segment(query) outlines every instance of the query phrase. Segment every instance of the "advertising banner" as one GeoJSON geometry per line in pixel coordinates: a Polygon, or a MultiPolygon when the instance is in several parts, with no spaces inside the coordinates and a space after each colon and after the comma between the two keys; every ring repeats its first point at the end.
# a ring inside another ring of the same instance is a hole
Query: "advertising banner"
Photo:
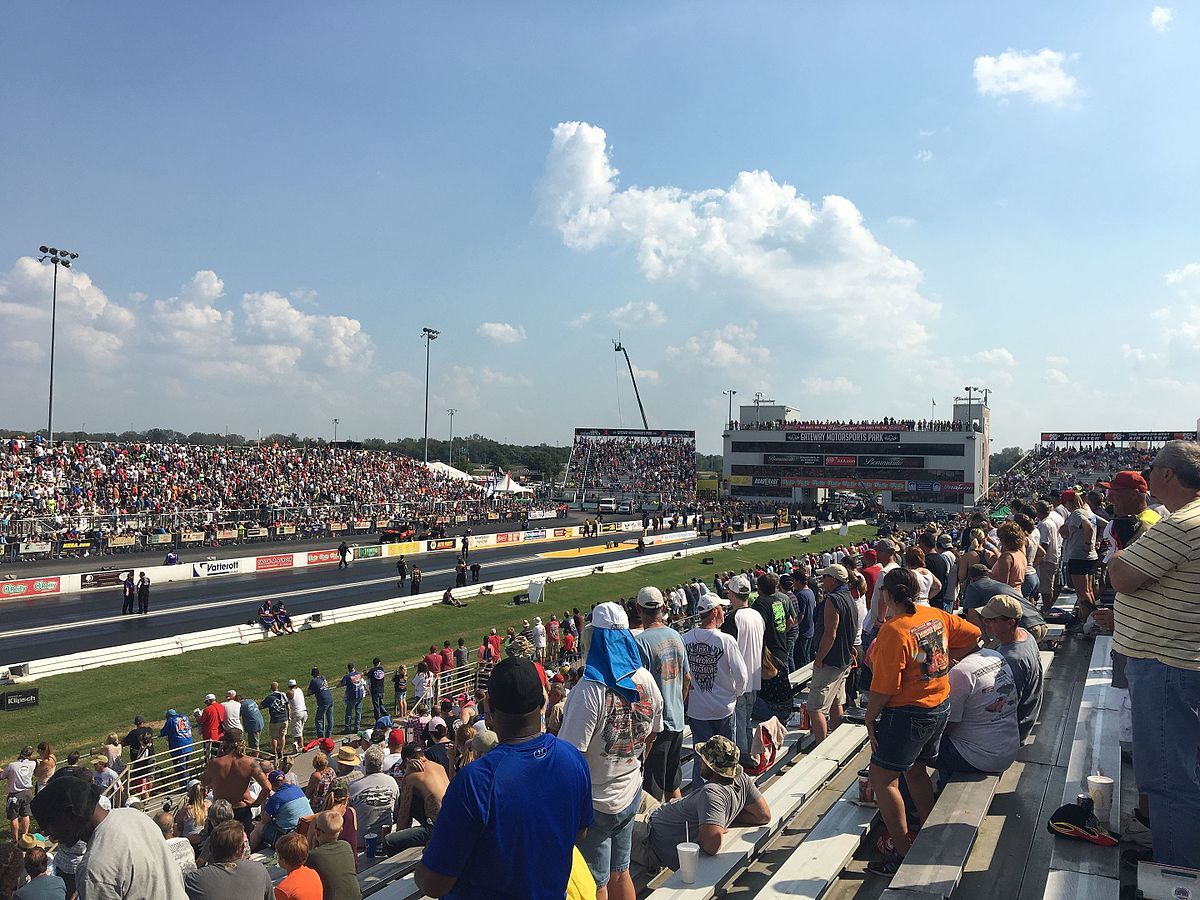
{"type": "Polygon", "coordinates": [[[279,554],[260,557],[255,558],[255,571],[265,571],[292,568],[294,560],[294,554],[279,554]]]}
{"type": "Polygon", "coordinates": [[[358,519],[354,521],[354,528],[362,530],[369,530],[372,524],[370,520],[362,519],[358,519]]]}
{"type": "Polygon", "coordinates": [[[108,537],[108,547],[111,549],[120,549],[133,547],[136,543],[136,538],[131,535],[108,537]]]}
{"type": "Polygon", "coordinates": [[[245,538],[264,538],[268,536],[268,529],[260,526],[254,526],[245,528],[245,538]]]}
{"type": "Polygon", "coordinates": [[[864,431],[844,430],[830,431],[823,430],[819,431],[786,431],[784,440],[789,443],[824,443],[828,442],[841,443],[855,442],[876,443],[900,443],[900,435],[899,431],[864,431]]]}
{"type": "Polygon", "coordinates": [[[1041,442],[1126,442],[1131,441],[1144,442],[1164,442],[1176,440],[1196,440],[1197,431],[1147,432],[1047,432],[1041,434],[1041,442]]]}
{"type": "Polygon", "coordinates": [[[523,541],[540,540],[546,538],[547,534],[546,529],[538,529],[536,530],[530,530],[523,533],[523,541]]]}
{"type": "Polygon", "coordinates": [[[340,556],[334,548],[329,550],[311,551],[307,553],[307,565],[310,566],[337,563],[340,561],[340,556]]]}
{"type": "Polygon", "coordinates": [[[174,537],[170,534],[150,534],[145,537],[145,543],[152,546],[157,545],[169,545],[173,543],[174,537]]]}
{"type": "Polygon", "coordinates": [[[226,528],[222,529],[218,529],[216,533],[216,538],[218,541],[223,540],[234,540],[238,537],[238,532],[236,528],[226,528]]]}
{"type": "Polygon", "coordinates": [[[621,523],[600,523],[599,529],[601,533],[613,533],[621,531],[621,523]]]}
{"type": "Polygon", "coordinates": [[[283,525],[277,528],[277,534],[281,536],[292,536],[296,534],[296,527],[293,525],[283,525]]]}
{"type": "Polygon", "coordinates": [[[539,520],[552,519],[557,517],[557,511],[552,509],[546,510],[532,510],[527,514],[527,519],[531,521],[539,520]]]}
{"type": "Polygon", "coordinates": [[[824,466],[824,457],[819,454],[779,453],[765,453],[763,459],[764,465],[787,465],[810,466],[824,466]]]}
{"type": "Polygon", "coordinates": [[[338,533],[346,531],[348,526],[343,522],[332,522],[328,524],[330,533],[338,533]]]}
{"type": "MultiPolygon", "coordinates": [[[[896,423],[891,424],[877,423],[856,425],[836,426],[838,430],[866,432],[894,432],[911,430],[907,425],[896,423]]],[[[786,426],[788,430],[813,431],[823,431],[829,429],[830,425],[794,425],[788,422],[786,426]]]]}
{"type": "Polygon", "coordinates": [[[856,490],[881,490],[904,491],[906,482],[897,480],[845,478],[786,476],[780,479],[783,487],[822,487],[835,489],[856,490]]]}
{"type": "Polygon", "coordinates": [[[421,552],[422,546],[420,542],[393,542],[381,546],[384,548],[384,556],[391,557],[405,556],[421,552]]]}
{"type": "Polygon", "coordinates": [[[0,696],[0,709],[7,712],[39,706],[39,688],[33,687],[9,691],[0,696]]]}
{"type": "Polygon", "coordinates": [[[459,546],[455,538],[443,538],[441,539],[433,539],[426,542],[428,551],[448,550],[452,550],[459,546]]]}
{"type": "Polygon", "coordinates": [[[112,588],[121,584],[130,570],[128,569],[123,570],[109,569],[98,571],[89,572],[81,574],[81,588],[85,590],[101,588],[112,588]]]}
{"type": "Polygon", "coordinates": [[[906,490],[910,493],[941,493],[942,487],[941,482],[925,481],[908,481],[906,484],[906,490]]]}
{"type": "Polygon", "coordinates": [[[781,480],[779,476],[753,476],[751,482],[754,486],[769,487],[781,487],[781,480]]]}
{"type": "Polygon", "coordinates": [[[359,546],[353,547],[353,559],[357,560],[362,559],[367,559],[380,558],[382,555],[381,545],[377,545],[359,546]]]}
{"type": "Polygon", "coordinates": [[[856,465],[857,457],[852,455],[827,455],[824,459],[824,465],[831,467],[853,467],[856,465]]]}
{"type": "Polygon", "coordinates": [[[240,568],[240,561],[236,559],[230,560],[214,560],[192,563],[193,577],[212,577],[239,573],[240,568]]]}
{"type": "Polygon", "coordinates": [[[500,544],[515,543],[520,541],[521,536],[519,533],[512,532],[508,533],[497,533],[495,536],[495,540],[496,544],[500,544]]]}
{"type": "Polygon", "coordinates": [[[23,555],[32,555],[51,552],[53,545],[49,542],[24,542],[19,545],[19,553],[23,555]]]}
{"type": "Polygon", "coordinates": [[[181,543],[189,544],[203,543],[205,539],[205,536],[203,532],[183,532],[180,536],[181,543]]]}
{"type": "Polygon", "coordinates": [[[553,538],[563,538],[572,536],[573,529],[569,527],[553,528],[553,538]]]}
{"type": "Polygon", "coordinates": [[[919,456],[900,456],[896,455],[886,456],[860,455],[857,462],[859,468],[876,469],[919,468],[924,467],[924,458],[919,456]]]}
{"type": "Polygon", "coordinates": [[[0,581],[0,597],[10,598],[37,595],[55,594],[60,592],[60,579],[57,575],[51,577],[0,581]]]}
{"type": "Polygon", "coordinates": [[[93,542],[89,540],[65,540],[60,543],[60,548],[65,551],[75,551],[90,550],[93,546],[93,542]]]}
{"type": "Polygon", "coordinates": [[[676,437],[694,439],[695,431],[675,430],[650,430],[595,428],[576,428],[574,432],[576,436],[593,437],[676,437]]]}

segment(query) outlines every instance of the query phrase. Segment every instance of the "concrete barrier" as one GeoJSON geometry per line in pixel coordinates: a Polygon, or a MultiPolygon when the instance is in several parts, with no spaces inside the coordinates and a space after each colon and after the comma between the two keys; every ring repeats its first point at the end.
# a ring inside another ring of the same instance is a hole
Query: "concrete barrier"
{"type": "MultiPolygon", "coordinates": [[[[29,674],[16,680],[26,682],[53,675],[90,670],[116,664],[176,655],[196,650],[275,639],[254,624],[228,626],[153,640],[105,648],[27,662],[29,674]]],[[[588,576],[602,567],[604,574],[626,572],[642,566],[674,559],[707,554],[739,545],[774,541],[812,534],[810,529],[794,532],[786,531],[746,538],[734,542],[650,553],[635,557],[569,567],[533,576],[546,583],[588,576]]],[[[297,630],[308,630],[437,605],[445,592],[438,590],[411,596],[401,596],[365,604],[337,608],[296,617],[297,630]]],[[[521,576],[454,589],[454,596],[462,599],[522,592],[528,588],[531,576],[521,576]]],[[[864,525],[865,521],[855,521],[850,525],[864,525]]]]}

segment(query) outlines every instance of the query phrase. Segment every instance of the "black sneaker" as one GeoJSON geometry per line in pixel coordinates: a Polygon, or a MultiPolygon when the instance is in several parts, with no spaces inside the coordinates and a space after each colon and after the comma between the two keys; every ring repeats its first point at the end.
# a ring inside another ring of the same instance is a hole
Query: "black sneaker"
{"type": "Polygon", "coordinates": [[[904,857],[890,853],[884,855],[880,858],[869,862],[866,868],[867,872],[874,875],[890,878],[894,876],[904,861],[904,857]]]}
{"type": "Polygon", "coordinates": [[[1136,870],[1140,862],[1153,862],[1153,853],[1152,849],[1139,847],[1126,850],[1121,852],[1120,856],[1121,864],[1130,869],[1136,870]]]}

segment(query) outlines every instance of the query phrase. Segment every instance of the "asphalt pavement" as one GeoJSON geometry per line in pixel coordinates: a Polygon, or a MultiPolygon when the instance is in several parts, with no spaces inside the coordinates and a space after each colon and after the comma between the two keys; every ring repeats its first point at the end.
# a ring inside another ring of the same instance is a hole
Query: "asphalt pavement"
{"type": "MultiPolygon", "coordinates": [[[[121,616],[121,588],[69,595],[6,601],[0,605],[0,665],[4,665],[250,622],[265,598],[283,598],[294,620],[312,612],[348,607],[399,596],[394,559],[356,561],[345,571],[334,565],[249,575],[237,575],[155,585],[152,589],[149,615],[121,616]]],[[[578,564],[570,558],[539,558],[538,553],[598,545],[627,535],[603,535],[596,538],[515,545],[510,548],[485,548],[472,551],[470,559],[481,563],[481,583],[566,568],[587,562],[602,565],[607,561],[637,555],[632,545],[605,554],[582,555],[578,564]]],[[[446,553],[409,555],[409,565],[418,564],[423,569],[422,593],[454,585],[453,554],[446,553]]],[[[704,544],[704,538],[665,545],[664,550],[704,544]]],[[[549,605],[554,606],[552,587],[548,593],[549,605]]]]}

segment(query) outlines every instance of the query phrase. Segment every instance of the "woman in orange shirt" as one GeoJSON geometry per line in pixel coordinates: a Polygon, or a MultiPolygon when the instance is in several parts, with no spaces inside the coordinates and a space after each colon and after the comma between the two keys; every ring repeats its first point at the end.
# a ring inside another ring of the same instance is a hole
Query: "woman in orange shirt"
{"type": "Polygon", "coordinates": [[[979,645],[980,630],[964,619],[930,606],[916,605],[921,586],[912,571],[896,568],[885,575],[880,591],[885,619],[872,645],[872,681],[865,719],[872,748],[870,779],[882,817],[896,851],[867,866],[872,873],[887,876],[894,874],[912,844],[898,778],[903,774],[921,821],[927,820],[934,804],[934,790],[926,767],[938,757],[940,740],[949,715],[949,670],[956,661],[979,645]]]}

